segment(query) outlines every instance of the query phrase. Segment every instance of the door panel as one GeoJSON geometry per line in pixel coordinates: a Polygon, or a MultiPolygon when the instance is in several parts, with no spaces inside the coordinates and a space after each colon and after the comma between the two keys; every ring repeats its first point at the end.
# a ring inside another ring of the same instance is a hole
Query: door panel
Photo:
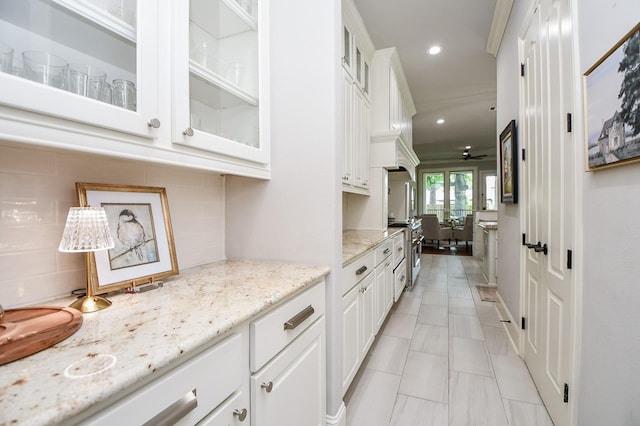
{"type": "Polygon", "coordinates": [[[527,151],[527,160],[523,165],[523,184],[527,198],[524,202],[523,226],[529,242],[547,244],[547,254],[524,248],[525,264],[525,310],[526,320],[524,358],[547,409],[555,424],[569,424],[570,406],[564,402],[564,384],[570,382],[571,372],[573,317],[573,274],[566,264],[566,252],[574,246],[573,218],[575,209],[574,196],[575,181],[573,164],[574,146],[572,135],[566,128],[566,114],[572,111],[573,93],[572,89],[571,14],[568,0],[542,0],[528,24],[522,46],[525,74],[522,91],[524,107],[522,122],[522,145],[527,151]]]}

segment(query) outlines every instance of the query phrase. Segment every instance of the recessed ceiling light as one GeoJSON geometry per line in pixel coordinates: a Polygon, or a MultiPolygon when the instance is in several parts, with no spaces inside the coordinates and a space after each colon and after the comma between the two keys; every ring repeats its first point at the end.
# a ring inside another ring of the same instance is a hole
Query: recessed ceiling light
{"type": "Polygon", "coordinates": [[[467,150],[472,148],[470,147],[472,146],[466,146],[465,149],[467,149],[467,150]]]}
{"type": "Polygon", "coordinates": [[[435,45],[430,48],[429,47],[428,53],[432,55],[435,55],[441,52],[441,50],[442,50],[440,46],[435,45]]]}
{"type": "Polygon", "coordinates": [[[445,120],[441,118],[437,120],[436,123],[438,124],[442,124],[446,121],[445,120]]]}

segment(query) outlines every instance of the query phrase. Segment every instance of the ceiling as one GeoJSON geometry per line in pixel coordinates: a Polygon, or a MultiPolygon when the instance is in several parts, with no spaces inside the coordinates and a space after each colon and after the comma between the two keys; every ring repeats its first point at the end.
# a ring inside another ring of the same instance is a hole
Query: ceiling
{"type": "Polygon", "coordinates": [[[465,147],[470,145],[472,156],[486,154],[495,160],[496,142],[496,114],[494,110],[496,103],[496,59],[487,50],[494,13],[498,0],[353,0],[376,48],[396,47],[406,76],[417,112],[413,118],[413,148],[421,161],[460,160],[465,147]],[[436,44],[442,47],[441,54],[429,55],[426,50],[436,44]],[[440,118],[446,121],[442,124],[435,123],[440,118]]]}

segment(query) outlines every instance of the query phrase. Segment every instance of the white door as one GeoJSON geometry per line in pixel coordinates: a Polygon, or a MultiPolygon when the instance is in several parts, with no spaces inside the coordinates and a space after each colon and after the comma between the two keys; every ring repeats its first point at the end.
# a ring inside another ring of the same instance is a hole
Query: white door
{"type": "Polygon", "coordinates": [[[524,358],[553,421],[559,425],[569,424],[571,398],[565,403],[565,387],[570,385],[571,376],[574,303],[573,297],[574,275],[568,264],[575,239],[573,226],[575,187],[574,157],[575,141],[569,128],[568,113],[572,112],[573,91],[572,84],[571,14],[568,0],[542,0],[525,28],[522,53],[524,58],[523,115],[521,126],[522,145],[526,150],[526,159],[523,163],[524,230],[528,244],[547,246],[547,254],[540,248],[523,248],[525,259],[524,280],[523,284],[525,327],[524,358]]]}

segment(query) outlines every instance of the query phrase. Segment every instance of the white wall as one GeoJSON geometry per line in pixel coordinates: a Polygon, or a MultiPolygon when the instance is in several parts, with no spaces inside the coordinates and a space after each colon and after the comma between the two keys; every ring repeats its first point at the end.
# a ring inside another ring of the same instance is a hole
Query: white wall
{"type": "MultiPolygon", "coordinates": [[[[578,425],[640,425],[640,289],[638,253],[638,243],[640,239],[640,223],[637,219],[640,208],[640,164],[633,164],[583,174],[583,240],[584,244],[582,296],[582,330],[578,425]]],[[[577,4],[580,60],[579,73],[584,73],[640,21],[640,0],[573,0],[577,4]]]]}
{"type": "Polygon", "coordinates": [[[86,287],[86,275],[83,254],[61,253],[57,251],[69,207],[79,205],[74,182],[91,182],[166,187],[179,268],[183,269],[224,258],[224,193],[223,180],[218,174],[46,148],[0,142],[0,272],[0,302],[5,309],[37,303],[51,298],[68,295],[71,290],[86,287]]]}
{"type": "Polygon", "coordinates": [[[341,342],[342,338],[340,277],[342,258],[342,197],[341,193],[342,143],[342,94],[340,57],[341,45],[341,1],[302,2],[295,0],[270,1],[270,15],[272,55],[271,60],[271,139],[272,179],[264,182],[229,176],[226,182],[227,256],[328,265],[332,271],[327,280],[327,413],[334,416],[341,406],[342,384],[341,342]]]}
{"type": "MultiPolygon", "coordinates": [[[[531,2],[522,0],[514,2],[509,21],[497,57],[497,81],[496,150],[500,153],[499,135],[511,120],[515,119],[520,137],[519,116],[520,65],[518,57],[518,36],[531,2]]],[[[497,250],[498,256],[497,281],[499,293],[513,317],[517,320],[522,316],[520,310],[520,261],[521,243],[520,212],[519,204],[508,204],[498,203],[498,245],[497,250]]],[[[519,189],[520,199],[523,192],[519,189]]],[[[521,147],[520,138],[517,146],[521,147]]],[[[518,166],[521,170],[521,161],[518,166]]]]}

